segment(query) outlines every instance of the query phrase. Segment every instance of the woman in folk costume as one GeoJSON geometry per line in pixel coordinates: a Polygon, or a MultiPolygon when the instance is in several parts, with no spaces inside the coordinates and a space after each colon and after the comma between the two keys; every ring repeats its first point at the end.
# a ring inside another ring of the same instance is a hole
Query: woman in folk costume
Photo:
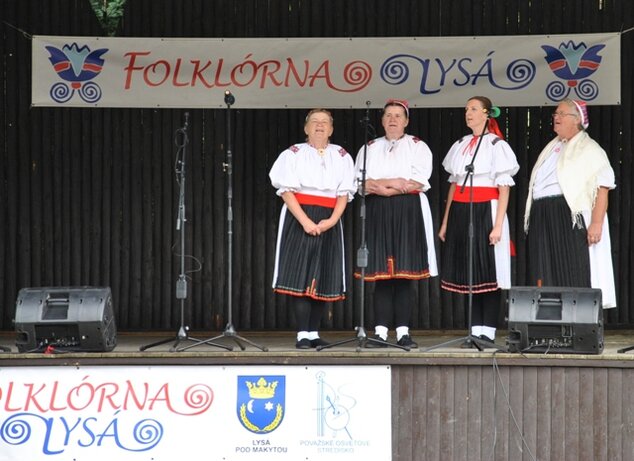
{"type": "Polygon", "coordinates": [[[367,240],[369,254],[367,270],[364,280],[375,284],[374,297],[375,329],[373,340],[366,343],[366,347],[387,347],[388,331],[392,324],[395,328],[397,344],[403,347],[417,347],[409,331],[417,281],[438,275],[433,235],[432,217],[426,193],[430,188],[429,180],[433,166],[432,154],[426,143],[417,137],[404,133],[409,121],[408,101],[391,99],[384,106],[382,120],[385,136],[373,140],[359,150],[355,164],[358,178],[362,178],[362,168],[366,168],[367,240]],[[368,159],[364,161],[365,151],[368,159]]]}
{"type": "Polygon", "coordinates": [[[472,132],[454,143],[443,161],[443,166],[449,174],[450,186],[443,220],[439,230],[439,239],[444,242],[442,258],[441,287],[446,290],[464,294],[469,294],[469,218],[470,196],[473,191],[473,257],[471,335],[489,342],[494,342],[500,303],[500,289],[508,289],[511,285],[509,224],[506,213],[511,187],[515,184],[512,178],[519,169],[515,154],[504,139],[494,118],[489,118],[492,110],[492,103],[487,97],[477,96],[468,100],[465,109],[465,122],[472,132]],[[473,190],[468,186],[462,189],[467,173],[466,168],[472,161],[477,144],[481,143],[474,162],[473,190]],[[487,130],[483,133],[488,118],[487,130]]]}
{"type": "Polygon", "coordinates": [[[277,242],[273,287],[276,292],[291,296],[290,303],[295,312],[298,330],[296,348],[307,349],[327,345],[319,336],[318,329],[327,303],[344,299],[345,285],[343,230],[340,218],[356,190],[353,159],[342,147],[330,143],[329,139],[333,132],[333,118],[329,111],[322,109],[313,109],[306,116],[304,130],[307,136],[306,142],[293,145],[279,155],[269,174],[273,186],[284,202],[281,212],[277,242]]]}
{"type": "Polygon", "coordinates": [[[559,104],[553,115],[554,132],[558,135],[541,152],[532,171],[525,213],[525,228],[528,238],[528,284],[540,286],[583,287],[601,288],[603,308],[616,307],[616,300],[607,214],[608,192],[616,187],[614,171],[604,150],[585,131],[589,125],[586,102],[567,99],[559,104]]]}

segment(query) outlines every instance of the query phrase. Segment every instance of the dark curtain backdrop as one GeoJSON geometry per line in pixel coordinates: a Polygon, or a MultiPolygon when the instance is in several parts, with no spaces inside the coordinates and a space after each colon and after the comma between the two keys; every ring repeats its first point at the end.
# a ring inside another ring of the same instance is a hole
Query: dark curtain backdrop
{"type": "MultiPolygon", "coordinates": [[[[0,254],[0,329],[11,330],[17,293],[21,287],[91,285],[112,287],[118,329],[135,331],[176,329],[181,317],[175,289],[180,267],[180,235],[175,226],[179,192],[175,174],[175,130],[182,126],[186,109],[99,109],[31,108],[31,34],[98,36],[106,35],[87,0],[6,0],[0,3],[0,254]]],[[[128,0],[115,35],[151,37],[313,37],[320,47],[320,37],[453,36],[584,33],[621,31],[634,26],[634,3],[629,0],[397,0],[390,2],[379,0],[128,0]]],[[[234,169],[233,323],[240,330],[282,330],[294,328],[294,317],[283,298],[272,294],[271,283],[280,202],[269,183],[268,171],[280,151],[303,138],[304,110],[231,110],[234,169]]],[[[227,319],[227,207],[225,162],[227,111],[189,110],[189,141],[186,159],[186,266],[188,274],[188,296],[184,303],[187,325],[200,330],[224,329],[227,319]]],[[[634,32],[622,35],[622,105],[590,108],[590,134],[606,149],[616,173],[618,188],[610,194],[609,214],[619,307],[607,314],[607,327],[634,327],[632,220],[632,96],[634,32]]],[[[514,285],[524,284],[526,259],[522,222],[528,175],[542,147],[552,138],[551,108],[503,108],[500,121],[521,165],[509,208],[509,219],[518,254],[513,263],[514,285]]],[[[436,228],[441,218],[448,186],[441,162],[451,143],[467,132],[462,109],[413,109],[408,131],[426,140],[435,156],[429,196],[436,228]]],[[[441,292],[437,279],[420,282],[412,326],[418,329],[452,329],[465,327],[464,301],[460,297],[441,292]]],[[[335,110],[334,142],[347,148],[355,156],[365,137],[360,122],[365,110],[335,110]]],[[[359,323],[359,286],[348,276],[348,299],[332,306],[325,328],[350,330],[359,323]]],[[[353,202],[344,215],[348,269],[350,274],[359,242],[358,204],[353,202]]],[[[366,292],[366,326],[372,326],[372,288],[366,292]]],[[[369,117],[380,132],[379,112],[372,110],[369,117]]],[[[501,308],[500,325],[505,325],[501,308]]]]}

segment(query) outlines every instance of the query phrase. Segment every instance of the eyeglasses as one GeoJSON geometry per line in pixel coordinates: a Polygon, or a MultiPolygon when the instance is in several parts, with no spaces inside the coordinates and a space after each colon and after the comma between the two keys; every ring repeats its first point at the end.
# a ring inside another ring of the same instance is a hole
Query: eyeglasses
{"type": "Polygon", "coordinates": [[[577,116],[577,114],[573,113],[558,112],[554,112],[552,115],[553,118],[557,117],[572,116],[577,116]]]}

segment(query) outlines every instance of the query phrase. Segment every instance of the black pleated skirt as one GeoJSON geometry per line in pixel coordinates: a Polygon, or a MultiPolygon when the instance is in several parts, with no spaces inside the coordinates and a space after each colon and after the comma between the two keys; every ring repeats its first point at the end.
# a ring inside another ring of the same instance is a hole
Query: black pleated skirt
{"type": "MultiPolygon", "coordinates": [[[[367,218],[366,239],[369,253],[368,258],[368,264],[364,280],[370,282],[379,280],[396,279],[407,279],[416,280],[430,277],[428,259],[428,251],[425,233],[425,225],[422,212],[420,197],[416,194],[407,194],[390,197],[371,195],[366,197],[366,213],[367,218]]],[[[360,277],[358,270],[354,276],[360,277]]]]}
{"type": "MultiPolygon", "coordinates": [[[[468,262],[469,240],[469,203],[453,201],[449,211],[446,235],[442,254],[441,287],[446,290],[461,293],[469,293],[469,266],[468,262]]],[[[493,228],[491,202],[475,202],[473,206],[474,239],[473,246],[473,268],[472,293],[481,293],[498,290],[494,247],[489,244],[489,235],[493,228]]]]}
{"type": "Polygon", "coordinates": [[[527,238],[528,258],[528,285],[534,285],[568,287],[591,287],[589,252],[587,240],[587,230],[581,216],[582,225],[573,227],[570,208],[562,195],[535,200],[532,204],[527,238]]]}
{"type": "MultiPolygon", "coordinates": [[[[286,208],[281,223],[282,228],[278,243],[273,289],[277,292],[294,296],[304,296],[323,301],[337,301],[345,298],[344,264],[343,259],[343,229],[340,221],[330,229],[318,236],[312,236],[306,233],[301,225],[286,208]]],[[[333,209],[324,207],[311,205],[302,205],[303,210],[316,223],[331,216],[333,209]]]]}

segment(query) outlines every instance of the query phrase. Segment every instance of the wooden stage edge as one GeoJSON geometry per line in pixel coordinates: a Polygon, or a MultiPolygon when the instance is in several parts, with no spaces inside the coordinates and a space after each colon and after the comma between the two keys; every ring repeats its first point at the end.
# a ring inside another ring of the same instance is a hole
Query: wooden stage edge
{"type": "MultiPolygon", "coordinates": [[[[0,346],[11,348],[11,352],[0,352],[0,367],[37,366],[138,365],[326,365],[417,365],[421,366],[448,365],[480,366],[494,363],[503,366],[634,368],[634,350],[622,353],[618,350],[634,345],[634,331],[606,331],[604,335],[604,349],[601,354],[521,353],[510,353],[492,348],[481,351],[474,349],[461,349],[457,343],[444,347],[438,347],[446,342],[466,336],[466,331],[425,331],[412,331],[412,338],[418,342],[419,347],[408,351],[392,348],[358,350],[358,341],[354,332],[336,331],[322,331],[322,338],[331,342],[351,340],[344,344],[319,351],[295,349],[295,334],[291,332],[237,332],[238,335],[267,350],[263,351],[253,345],[242,342],[246,350],[241,350],[235,338],[218,332],[194,332],[186,339],[178,344],[178,348],[193,346],[184,351],[170,350],[176,343],[175,332],[119,332],[117,336],[117,346],[110,352],[75,352],[60,348],[54,353],[19,353],[15,343],[15,332],[8,331],[0,332],[0,346]],[[140,348],[165,339],[164,344],[141,351],[140,348]],[[202,344],[197,342],[219,337],[210,344],[202,344]],[[232,351],[216,346],[216,344],[230,346],[232,351]]],[[[496,344],[506,346],[507,331],[499,331],[496,344]]]]}

